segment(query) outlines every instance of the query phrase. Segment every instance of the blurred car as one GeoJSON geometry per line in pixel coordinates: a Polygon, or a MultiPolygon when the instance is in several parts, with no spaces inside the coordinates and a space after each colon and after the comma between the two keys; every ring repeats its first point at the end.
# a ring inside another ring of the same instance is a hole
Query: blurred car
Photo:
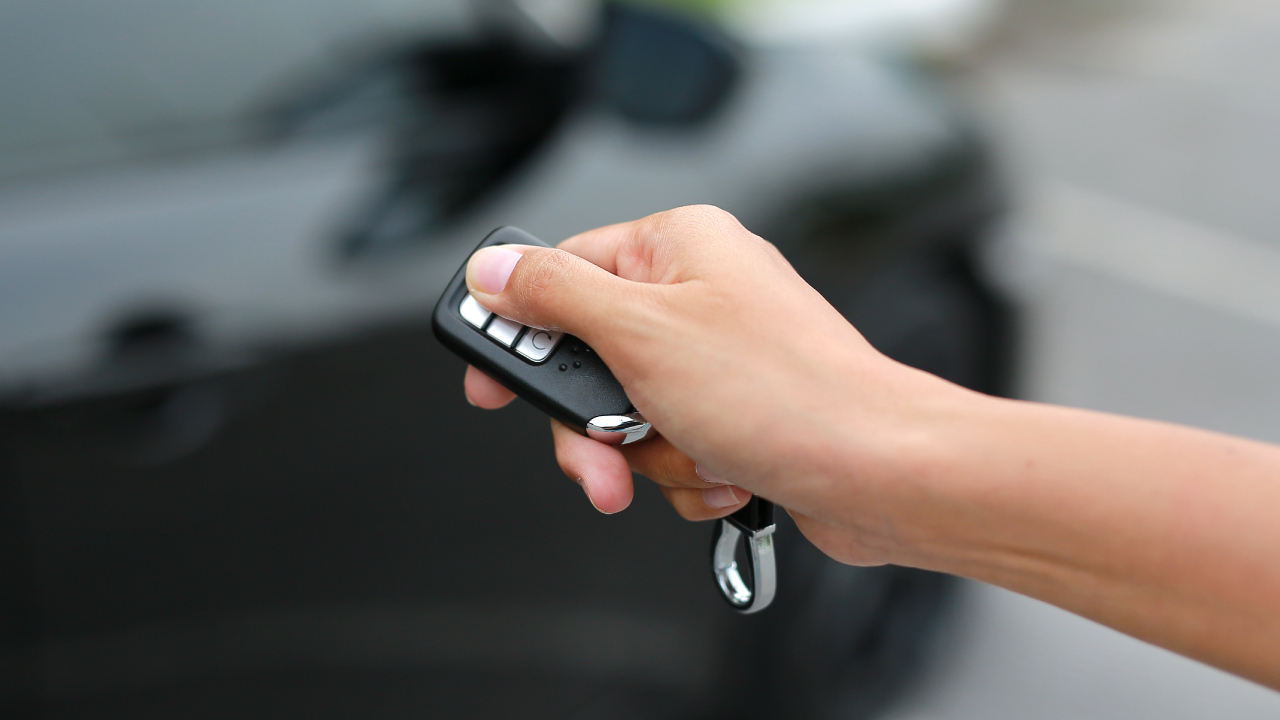
{"type": "Polygon", "coordinates": [[[787,523],[780,531],[780,591],[774,607],[758,616],[736,616],[717,595],[708,570],[707,526],[682,523],[643,482],[633,507],[615,518],[598,516],[556,469],[543,417],[526,405],[486,414],[467,407],[460,390],[462,364],[432,340],[428,317],[439,292],[473,246],[496,225],[517,225],[552,243],[584,229],[695,202],[719,205],[780,247],[801,273],[888,355],[982,391],[1001,392],[1008,377],[1009,312],[977,271],[975,252],[1001,201],[983,144],[944,94],[913,68],[838,49],[744,47],[706,23],[614,4],[582,43],[552,43],[512,24],[496,22],[453,38],[383,40],[262,100],[233,140],[205,149],[47,172],[0,185],[0,655],[0,707],[5,717],[198,717],[856,718],[873,716],[912,680],[953,592],[947,577],[899,568],[849,569],[821,556],[787,523]]]}

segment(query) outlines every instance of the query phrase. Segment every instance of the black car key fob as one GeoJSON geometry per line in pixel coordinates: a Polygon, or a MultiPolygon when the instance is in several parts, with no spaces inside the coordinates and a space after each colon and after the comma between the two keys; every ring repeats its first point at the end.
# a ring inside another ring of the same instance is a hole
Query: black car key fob
{"type": "MultiPolygon", "coordinates": [[[[470,295],[465,284],[465,263],[447,287],[433,314],[433,331],[440,341],[471,364],[547,414],[580,433],[611,444],[625,444],[645,439],[652,428],[635,410],[625,392],[601,358],[586,343],[571,335],[522,325],[489,312],[470,295]]],[[[505,244],[550,247],[522,230],[510,227],[495,229],[476,249],[505,244]]]]}
{"type": "MultiPolygon", "coordinates": [[[[466,263],[447,286],[432,315],[433,332],[446,347],[539,409],[574,430],[607,444],[626,444],[643,440],[653,431],[650,424],[638,413],[602,359],[584,342],[569,334],[525,326],[489,312],[470,295],[465,283],[466,263]]],[[[766,607],[775,595],[776,575],[772,541],[774,504],[755,496],[747,505],[716,525],[712,551],[713,575],[722,594],[733,607],[746,614],[766,607]],[[740,538],[747,540],[749,565],[744,576],[737,566],[736,551],[740,538]]],[[[550,247],[529,234],[510,226],[494,230],[476,249],[505,244],[550,247]]]]}

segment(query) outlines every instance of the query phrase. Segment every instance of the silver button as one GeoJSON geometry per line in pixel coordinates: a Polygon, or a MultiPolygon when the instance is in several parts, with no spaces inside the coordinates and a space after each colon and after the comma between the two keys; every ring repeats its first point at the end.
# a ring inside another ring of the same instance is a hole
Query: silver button
{"type": "Polygon", "coordinates": [[[508,347],[512,345],[523,326],[518,323],[502,317],[496,316],[492,321],[486,331],[488,335],[508,347]]]}
{"type": "Polygon", "coordinates": [[[536,362],[540,362],[548,358],[565,333],[542,330],[535,328],[530,328],[515,348],[517,352],[530,360],[536,362]]]}
{"type": "Polygon", "coordinates": [[[467,294],[461,303],[459,308],[459,312],[466,321],[477,328],[482,328],[492,313],[485,308],[471,295],[467,294]]]}

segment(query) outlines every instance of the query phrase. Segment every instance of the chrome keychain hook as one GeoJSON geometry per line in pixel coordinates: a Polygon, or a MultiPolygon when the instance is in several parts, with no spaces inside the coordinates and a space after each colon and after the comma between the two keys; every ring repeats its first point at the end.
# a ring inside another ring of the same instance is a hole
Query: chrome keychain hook
{"type": "MultiPolygon", "coordinates": [[[[777,580],[773,536],[775,531],[773,503],[754,496],[748,504],[728,517],[717,522],[712,541],[712,568],[717,587],[732,607],[745,614],[755,613],[767,607],[775,596],[777,580]],[[745,576],[736,559],[738,543],[746,539],[748,565],[745,576]]],[[[623,445],[644,440],[652,434],[652,427],[639,412],[599,416],[588,421],[586,435],[605,444],[623,445]]]]}
{"type": "Polygon", "coordinates": [[[777,584],[776,561],[773,541],[776,525],[773,521],[773,503],[754,497],[744,508],[717,522],[712,538],[711,554],[713,575],[721,594],[729,604],[743,614],[751,614],[767,608],[774,598],[777,584]],[[745,539],[747,546],[747,580],[736,559],[738,543],[745,539]]]}

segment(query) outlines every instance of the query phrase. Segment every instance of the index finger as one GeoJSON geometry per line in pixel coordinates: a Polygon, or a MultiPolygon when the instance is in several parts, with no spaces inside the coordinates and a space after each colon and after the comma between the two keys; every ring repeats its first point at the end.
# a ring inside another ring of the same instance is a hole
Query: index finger
{"type": "Polygon", "coordinates": [[[618,258],[623,247],[634,239],[636,222],[625,222],[598,228],[581,233],[561,242],[557,247],[587,260],[593,264],[615,275],[620,275],[618,258]]]}
{"type": "Polygon", "coordinates": [[[744,236],[765,245],[769,244],[750,233],[730,214],[714,206],[701,205],[683,207],[658,213],[630,222],[607,226],[577,235],[561,243],[559,248],[584,259],[614,275],[632,282],[666,284],[678,283],[700,273],[697,266],[714,267],[716,263],[705,262],[718,252],[725,252],[742,243],[744,236]]]}
{"type": "Polygon", "coordinates": [[[464,381],[464,392],[467,399],[472,405],[485,409],[498,409],[504,407],[516,398],[516,394],[512,392],[474,366],[468,365],[464,381]]]}

